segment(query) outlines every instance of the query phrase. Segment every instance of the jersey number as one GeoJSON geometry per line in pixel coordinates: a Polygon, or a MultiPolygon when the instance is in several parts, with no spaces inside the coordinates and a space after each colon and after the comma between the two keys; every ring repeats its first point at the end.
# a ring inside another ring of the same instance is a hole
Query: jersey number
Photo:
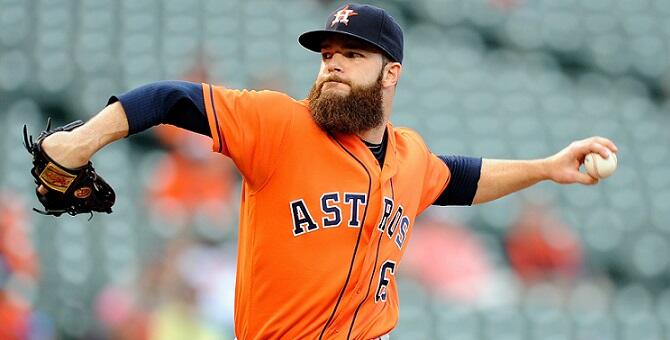
{"type": "Polygon", "coordinates": [[[380,273],[378,286],[376,292],[375,299],[375,303],[382,301],[384,303],[387,299],[387,292],[388,286],[390,282],[390,278],[391,277],[387,276],[387,271],[390,275],[394,275],[396,266],[395,262],[391,260],[386,260],[382,265],[380,269],[380,273]]]}

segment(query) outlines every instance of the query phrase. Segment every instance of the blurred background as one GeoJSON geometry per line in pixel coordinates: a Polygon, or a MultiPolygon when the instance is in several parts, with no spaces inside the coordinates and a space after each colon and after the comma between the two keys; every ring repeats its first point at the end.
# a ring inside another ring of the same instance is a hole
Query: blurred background
{"type": "MultiPolygon", "coordinates": [[[[396,278],[400,289],[401,317],[393,339],[670,339],[670,0],[397,0],[371,2],[389,10],[405,27],[406,57],[393,117],[396,126],[409,126],[421,132],[434,152],[500,158],[537,158],[552,154],[574,140],[597,134],[612,138],[619,147],[619,170],[610,178],[593,187],[545,183],[487,205],[463,208],[432,208],[416,222],[412,240],[396,278]]],[[[238,88],[279,90],[303,99],[317,74],[319,57],[297,45],[299,33],[323,26],[325,16],[341,2],[306,0],[275,1],[265,0],[116,0],[0,0],[0,339],[233,339],[232,316],[240,178],[229,161],[210,152],[209,140],[163,127],[120,141],[94,157],[96,168],[118,192],[114,214],[55,218],[34,214],[30,209],[39,204],[34,196],[29,157],[21,145],[21,126],[26,123],[36,135],[51,115],[59,125],[75,119],[86,119],[103,108],[110,96],[154,80],[173,79],[212,82],[238,88]]]]}

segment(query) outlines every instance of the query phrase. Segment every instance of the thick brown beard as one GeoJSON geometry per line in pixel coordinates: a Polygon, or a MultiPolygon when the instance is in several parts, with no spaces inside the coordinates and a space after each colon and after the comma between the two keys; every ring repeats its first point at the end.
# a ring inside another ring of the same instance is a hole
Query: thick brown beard
{"type": "Polygon", "coordinates": [[[375,82],[367,87],[353,86],[348,82],[336,76],[330,77],[314,84],[308,93],[309,106],[315,121],[320,128],[327,132],[349,134],[363,132],[382,125],[384,121],[382,105],[382,87],[381,74],[375,82]],[[321,93],[323,84],[328,81],[335,81],[347,84],[351,89],[349,94],[344,96],[331,93],[321,93]]]}

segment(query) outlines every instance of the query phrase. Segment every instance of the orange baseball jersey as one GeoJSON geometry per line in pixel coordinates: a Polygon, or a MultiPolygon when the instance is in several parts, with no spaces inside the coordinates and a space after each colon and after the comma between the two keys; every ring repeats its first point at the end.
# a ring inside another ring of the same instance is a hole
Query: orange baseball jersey
{"type": "Polygon", "coordinates": [[[410,238],[415,218],[436,200],[448,184],[451,173],[444,162],[431,153],[418,134],[410,130],[387,126],[388,142],[384,166],[380,166],[368,147],[356,135],[332,135],[321,130],[314,122],[306,100],[295,100],[284,94],[270,91],[241,91],[203,84],[204,100],[215,151],[231,157],[243,176],[243,184],[240,216],[235,315],[235,332],[238,339],[372,339],[388,333],[397,325],[399,304],[394,277],[410,238]]]}

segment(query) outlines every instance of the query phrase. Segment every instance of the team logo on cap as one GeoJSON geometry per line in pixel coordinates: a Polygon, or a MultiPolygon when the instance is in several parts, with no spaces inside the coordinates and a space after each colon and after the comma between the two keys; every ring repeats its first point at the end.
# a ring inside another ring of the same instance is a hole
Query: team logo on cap
{"type": "Polygon", "coordinates": [[[331,27],[335,26],[338,23],[343,23],[347,26],[349,21],[349,16],[354,16],[359,14],[354,11],[355,10],[350,10],[348,5],[347,4],[344,8],[335,13],[334,18],[334,19],[331,24],[331,27]]]}

